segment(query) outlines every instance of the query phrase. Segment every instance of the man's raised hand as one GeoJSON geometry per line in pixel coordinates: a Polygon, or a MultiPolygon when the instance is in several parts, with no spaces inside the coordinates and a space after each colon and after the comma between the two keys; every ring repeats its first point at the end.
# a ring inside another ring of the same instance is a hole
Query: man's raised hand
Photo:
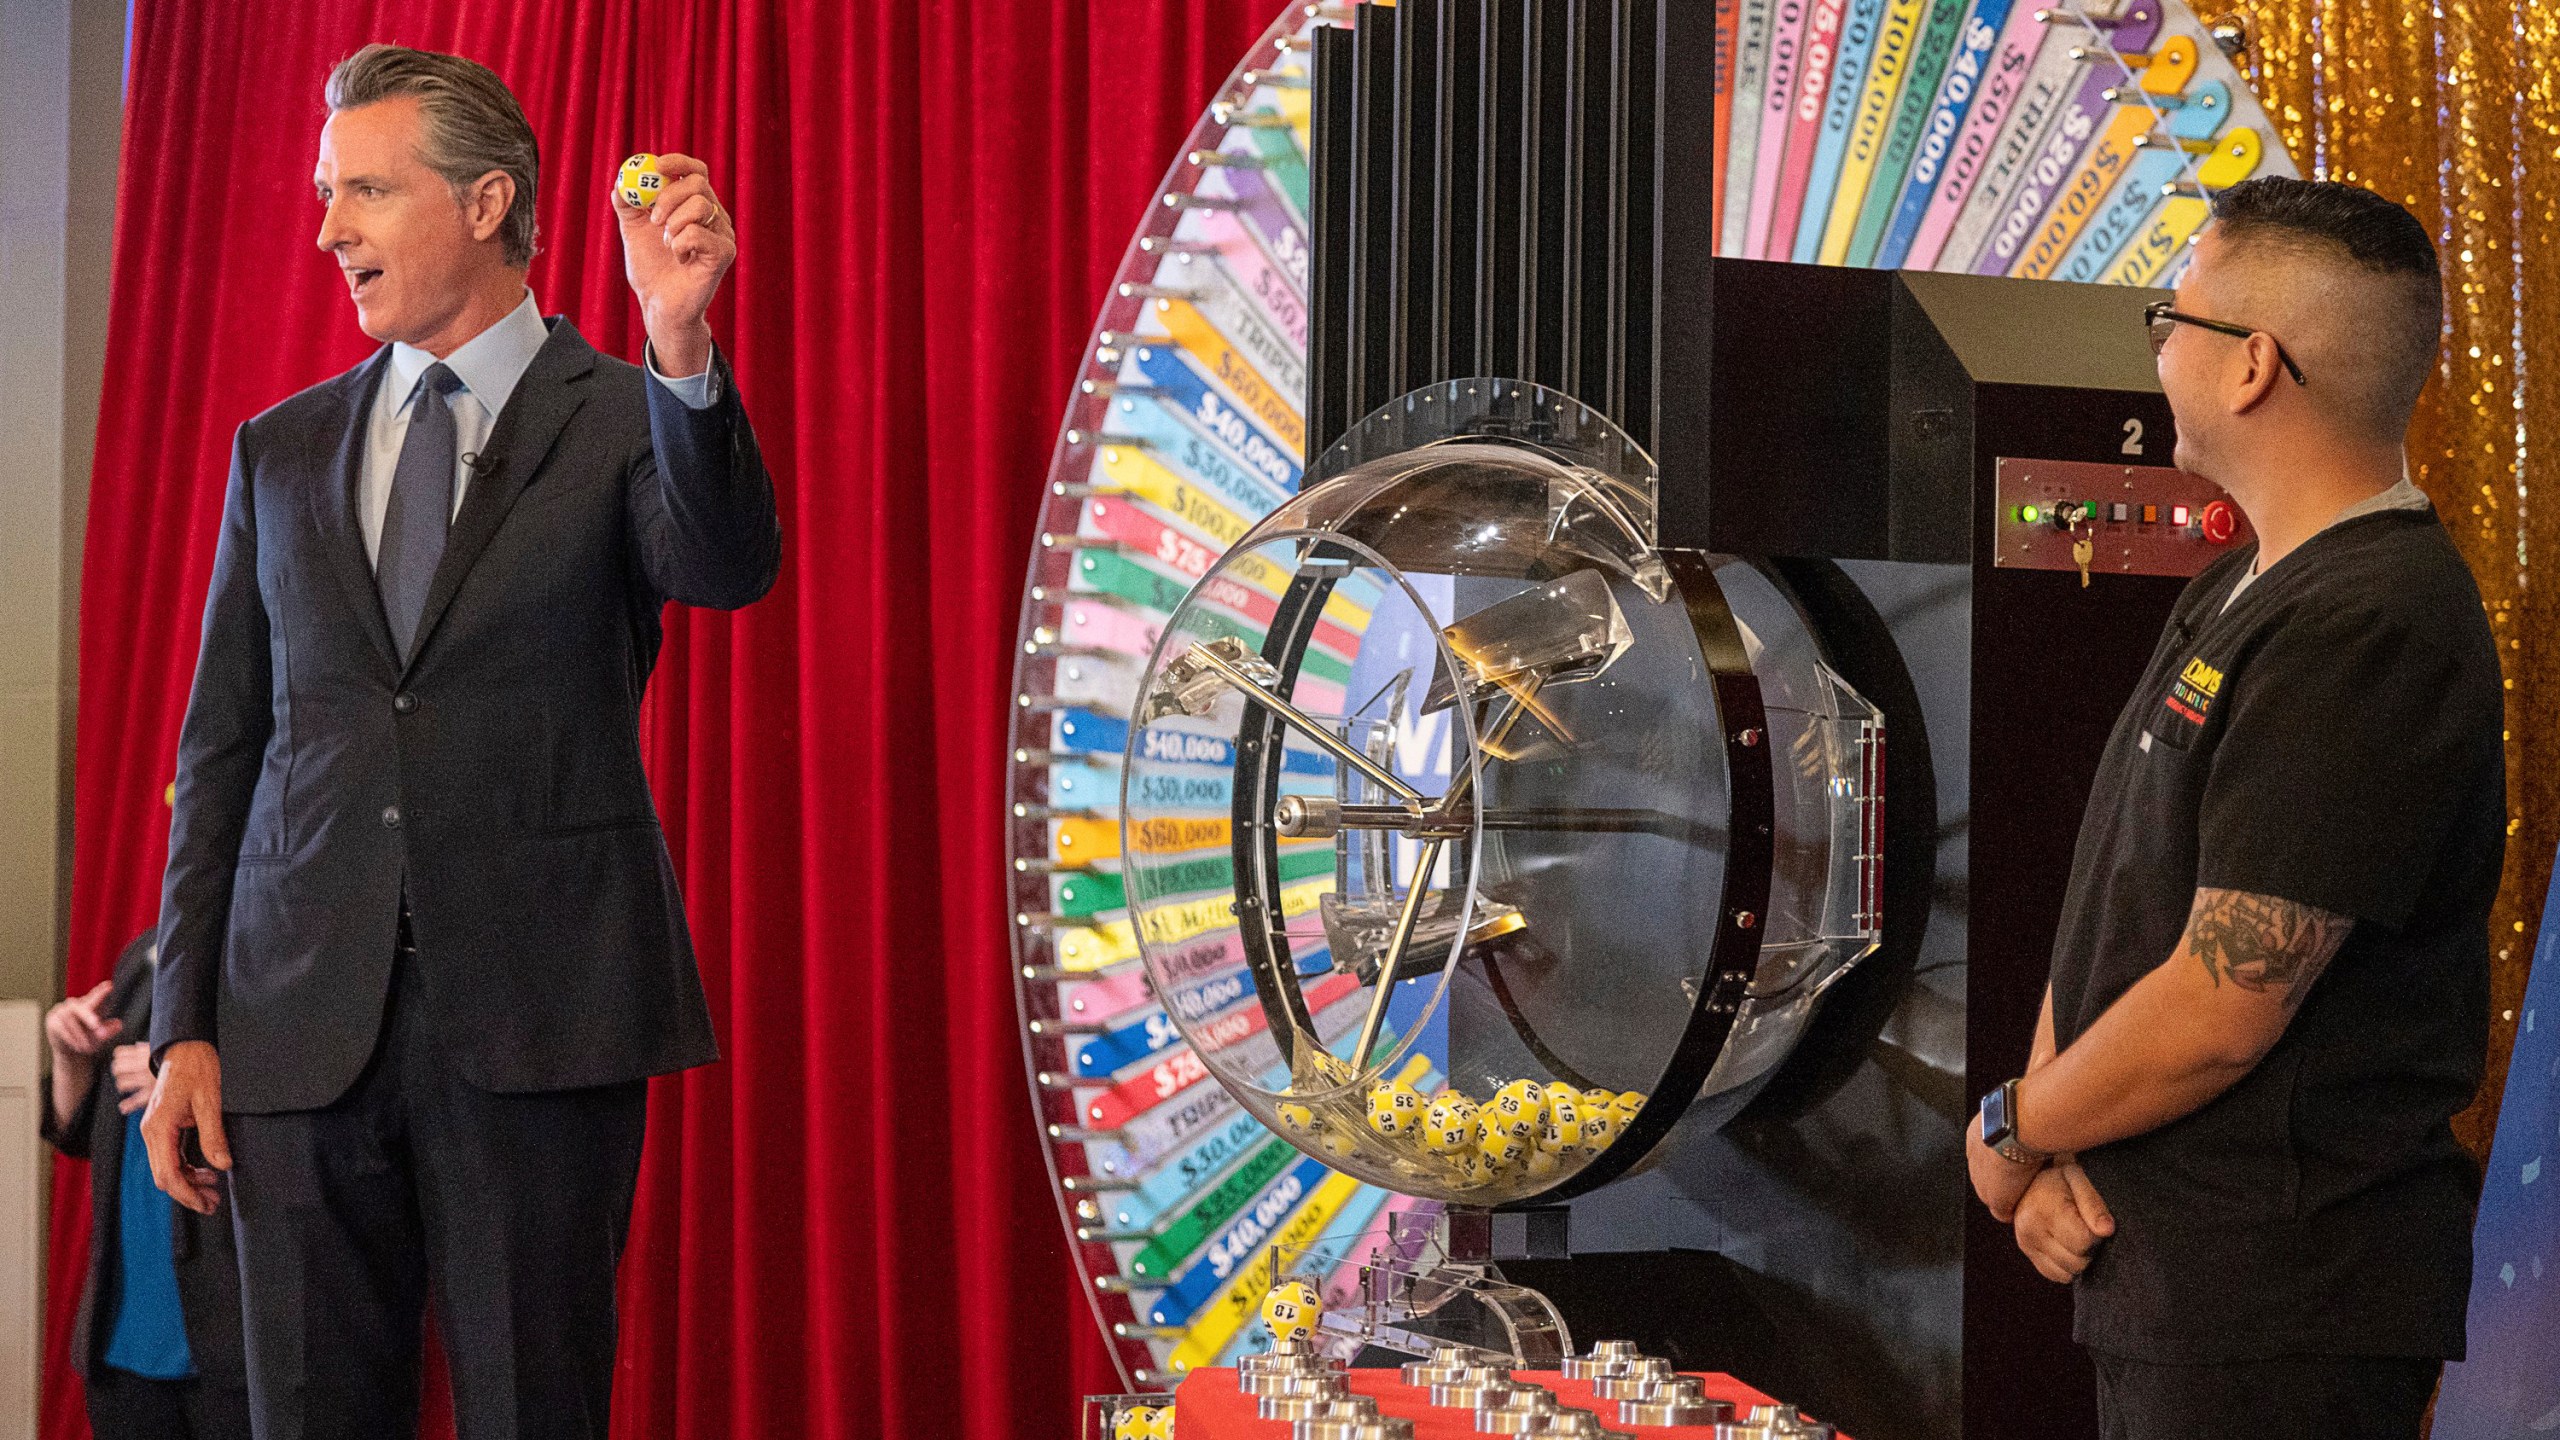
{"type": "Polygon", "coordinates": [[[626,260],[626,277],[640,303],[656,364],[661,372],[675,379],[700,374],[710,363],[712,337],[704,316],[738,250],[734,221],[711,187],[708,168],[700,159],[677,153],[657,155],[657,168],[664,181],[653,204],[645,209],[625,204],[618,192],[612,196],[626,260]]]}

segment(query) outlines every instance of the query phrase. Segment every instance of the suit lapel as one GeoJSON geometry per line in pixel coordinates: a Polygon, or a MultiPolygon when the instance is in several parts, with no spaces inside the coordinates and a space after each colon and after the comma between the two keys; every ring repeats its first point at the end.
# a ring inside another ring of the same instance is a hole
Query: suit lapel
{"type": "Polygon", "coordinates": [[[586,399],[585,380],[594,367],[596,353],[564,316],[551,321],[551,333],[518,382],[494,426],[472,475],[426,598],[407,667],[413,669],[461,585],[524,489],[531,484],[559,435],[586,399]]]}
{"type": "Polygon", "coordinates": [[[384,663],[396,673],[399,667],[357,513],[357,497],[374,399],[388,367],[390,347],[386,345],[345,381],[351,393],[334,454],[312,456],[313,464],[326,467],[308,490],[328,568],[337,574],[359,627],[367,632],[384,663]]]}

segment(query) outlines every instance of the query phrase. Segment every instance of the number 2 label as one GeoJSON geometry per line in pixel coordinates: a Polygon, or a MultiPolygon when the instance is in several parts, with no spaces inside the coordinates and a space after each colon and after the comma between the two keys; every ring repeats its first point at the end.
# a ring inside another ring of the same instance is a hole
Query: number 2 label
{"type": "Polygon", "coordinates": [[[2144,454],[2144,424],[2139,418],[2129,418],[2122,423],[2125,437],[2120,453],[2138,456],[2144,454]]]}

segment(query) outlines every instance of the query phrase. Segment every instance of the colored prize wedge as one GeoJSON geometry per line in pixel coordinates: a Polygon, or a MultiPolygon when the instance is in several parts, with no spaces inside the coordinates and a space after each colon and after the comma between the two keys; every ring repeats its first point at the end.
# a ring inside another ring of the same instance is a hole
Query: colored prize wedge
{"type": "Polygon", "coordinates": [[[1719,204],[1714,213],[1718,254],[1737,257],[2135,285],[2172,284],[2215,192],[2258,174],[2296,174],[2267,116],[2233,63],[2247,43],[2238,21],[2205,22],[2175,0],[2043,5],[2031,0],[1719,0],[1719,49],[1730,49],[1717,98],[1719,204]]]}
{"type": "MultiPolygon", "coordinates": [[[[1106,299],[1055,454],[1022,616],[1008,801],[1017,985],[1042,1132],[1086,1292],[1123,1373],[1138,1387],[1169,1388],[1184,1370],[1267,1348],[1271,1247],[1292,1245],[1293,1274],[1330,1301],[1351,1295],[1360,1266],[1380,1254],[1389,1212],[1434,1213],[1433,1204],[1363,1184],[1297,1152],[1218,1085],[1179,1034],[1176,1017],[1233,1029],[1260,1023],[1241,965],[1205,954],[1178,985],[1150,992],[1122,887],[1121,760],[1140,673],[1168,614],[1219,555],[1297,490],[1303,469],[1307,262],[1308,29],[1345,11],[1293,5],[1252,48],[1192,133],[1148,211],[1106,299]]],[[[1230,841],[1222,803],[1203,803],[1201,816],[1141,828],[1136,843],[1209,886],[1221,883],[1230,841]]],[[[1167,779],[1174,792],[1208,802],[1216,754],[1167,779]]],[[[1266,590],[1236,596],[1237,614],[1267,613],[1275,598],[1266,590]]]]}

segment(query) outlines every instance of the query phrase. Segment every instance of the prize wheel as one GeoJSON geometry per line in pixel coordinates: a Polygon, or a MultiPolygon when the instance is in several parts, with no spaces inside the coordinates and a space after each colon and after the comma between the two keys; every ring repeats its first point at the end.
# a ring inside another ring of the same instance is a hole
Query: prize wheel
{"type": "MultiPolygon", "coordinates": [[[[1273,1246],[1290,1246],[1294,1275],[1341,1299],[1383,1244],[1387,1212],[1429,1212],[1429,1203],[1366,1184],[1297,1152],[1212,1078],[1180,1027],[1240,1025],[1258,1012],[1242,968],[1201,962],[1174,984],[1150,986],[1123,884],[1121,766],[1141,672],[1168,616],[1227,548],[1297,491],[1304,468],[1309,87],[1306,33],[1342,7],[1291,6],[1254,45],[1187,140],[1114,278],[1057,446],[1022,612],[1008,824],[1018,995],[1045,1147],[1084,1288],[1125,1379],[1168,1389],[1184,1370],[1269,1348],[1262,1310],[1273,1246]]],[[[1225,819],[1205,819],[1141,837],[1151,852],[1214,871],[1230,845],[1225,819]]],[[[1268,612],[1280,596],[1267,586],[1237,601],[1239,613],[1268,612]]],[[[1196,797],[1216,782],[1205,768],[1171,783],[1196,797]]]]}

